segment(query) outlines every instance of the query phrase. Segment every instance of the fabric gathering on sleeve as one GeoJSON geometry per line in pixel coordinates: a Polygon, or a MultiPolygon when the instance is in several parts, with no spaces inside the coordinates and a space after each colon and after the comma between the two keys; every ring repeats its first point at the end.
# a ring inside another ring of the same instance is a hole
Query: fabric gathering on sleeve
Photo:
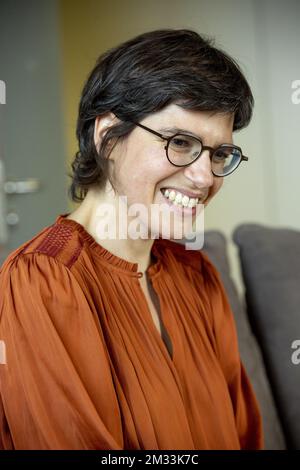
{"type": "MultiPolygon", "coordinates": [[[[94,326],[87,302],[76,280],[64,266],[51,257],[35,253],[20,256],[1,277],[1,292],[4,294],[1,303],[0,335],[5,341],[7,353],[7,364],[1,368],[1,396],[14,446],[23,449],[64,449],[88,448],[97,445],[104,448],[121,449],[123,444],[119,411],[117,400],[110,402],[108,410],[106,399],[113,396],[113,384],[106,352],[100,339],[96,342],[89,341],[94,326]]],[[[2,447],[9,438],[4,437],[2,447]]]]}
{"type": "Polygon", "coordinates": [[[234,321],[227,297],[216,269],[205,254],[189,252],[171,240],[155,239],[152,251],[155,261],[146,271],[159,300],[161,320],[172,346],[172,354],[155,326],[139,281],[138,266],[114,255],[96,242],[83,226],[63,215],[57,217],[55,223],[9,257],[0,270],[0,338],[6,345],[6,364],[0,364],[0,449],[180,449],[263,449],[263,435],[260,411],[252,386],[240,358],[234,321]]]}

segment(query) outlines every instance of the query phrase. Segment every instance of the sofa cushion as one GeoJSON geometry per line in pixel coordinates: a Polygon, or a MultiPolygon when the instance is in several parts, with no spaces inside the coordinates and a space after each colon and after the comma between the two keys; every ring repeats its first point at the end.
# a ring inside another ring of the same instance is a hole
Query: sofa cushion
{"type": "Polygon", "coordinates": [[[285,449],[286,447],[280,423],[269,383],[267,377],[260,349],[256,340],[251,330],[246,311],[245,300],[240,298],[230,274],[230,268],[227,253],[227,244],[225,236],[219,231],[210,230],[205,232],[203,251],[207,254],[220,274],[232,309],[236,324],[241,358],[246,369],[260,405],[262,415],[264,431],[265,449],[285,449]]]}
{"type": "Polygon", "coordinates": [[[292,355],[294,351],[291,346],[294,340],[300,340],[300,232],[292,229],[267,227],[259,224],[242,224],[236,228],[233,234],[233,238],[239,249],[242,273],[246,290],[245,296],[247,303],[249,316],[253,330],[259,341],[263,354],[267,371],[285,435],[288,448],[293,449],[300,449],[300,365],[292,363],[292,355]]]}

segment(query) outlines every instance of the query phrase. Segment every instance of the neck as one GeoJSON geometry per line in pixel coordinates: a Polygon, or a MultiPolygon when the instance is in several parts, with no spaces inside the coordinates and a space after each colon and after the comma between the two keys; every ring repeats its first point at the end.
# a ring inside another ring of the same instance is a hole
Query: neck
{"type": "MultiPolygon", "coordinates": [[[[102,190],[90,188],[84,200],[77,209],[67,217],[76,221],[81,224],[94,239],[103,247],[113,254],[130,262],[138,264],[138,271],[144,274],[151,263],[151,250],[154,240],[150,238],[142,239],[143,238],[133,239],[127,234],[126,238],[121,238],[118,236],[120,227],[120,222],[124,222],[125,206],[121,208],[121,218],[120,215],[120,207],[119,198],[115,196],[111,186],[107,184],[106,188],[102,190]],[[104,230],[111,229],[109,238],[106,238],[104,230]]],[[[128,226],[131,220],[128,217],[128,226]]]]}

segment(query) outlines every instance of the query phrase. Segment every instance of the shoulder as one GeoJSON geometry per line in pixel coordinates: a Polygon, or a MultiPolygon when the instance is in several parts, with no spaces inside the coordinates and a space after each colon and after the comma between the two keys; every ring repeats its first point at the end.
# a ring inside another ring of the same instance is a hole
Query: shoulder
{"type": "Polygon", "coordinates": [[[3,294],[0,298],[0,323],[16,316],[32,320],[45,318],[50,315],[52,319],[73,318],[74,311],[86,311],[88,307],[81,278],[72,269],[82,249],[81,243],[75,232],[62,225],[53,224],[40,232],[34,237],[22,245],[9,255],[2,265],[0,271],[0,290],[3,294]]]}
{"type": "Polygon", "coordinates": [[[0,318],[5,304],[15,304],[19,298],[25,300],[28,305],[34,301],[39,304],[43,303],[56,302],[58,298],[60,303],[69,304],[74,303],[81,294],[82,284],[72,269],[80,255],[83,247],[82,241],[76,232],[71,227],[55,223],[42,230],[11,253],[5,260],[0,269],[0,290],[3,294],[0,300],[0,318]]]}
{"type": "Polygon", "coordinates": [[[33,258],[38,259],[40,263],[57,264],[64,265],[68,270],[72,267],[78,258],[83,248],[82,240],[79,237],[77,232],[73,230],[73,228],[67,225],[57,223],[57,220],[55,223],[44,228],[32,238],[24,243],[12,252],[10,253],[1,266],[0,273],[2,273],[15,267],[23,261],[33,259],[33,258]]]}

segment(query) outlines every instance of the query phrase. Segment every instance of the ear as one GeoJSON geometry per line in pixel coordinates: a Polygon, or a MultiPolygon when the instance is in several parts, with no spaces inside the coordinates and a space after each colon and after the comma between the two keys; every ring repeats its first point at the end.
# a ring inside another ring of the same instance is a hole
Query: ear
{"type": "Polygon", "coordinates": [[[97,151],[99,151],[100,145],[102,140],[109,128],[110,127],[115,124],[118,120],[116,116],[111,112],[107,112],[106,114],[100,115],[95,118],[94,133],[94,141],[97,151]]]}

